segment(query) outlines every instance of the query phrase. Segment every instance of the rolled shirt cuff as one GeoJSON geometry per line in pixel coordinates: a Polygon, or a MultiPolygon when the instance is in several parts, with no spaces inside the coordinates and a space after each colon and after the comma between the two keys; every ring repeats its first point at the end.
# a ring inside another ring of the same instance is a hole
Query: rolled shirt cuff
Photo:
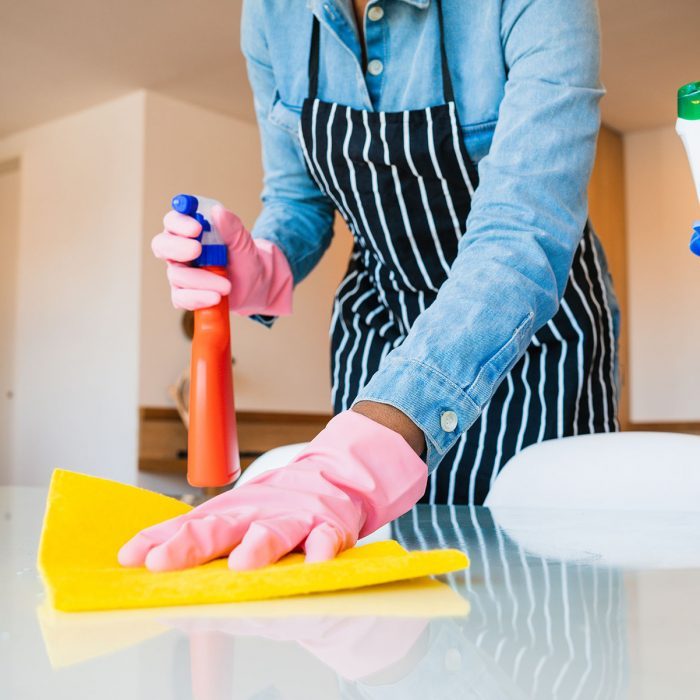
{"type": "Polygon", "coordinates": [[[435,369],[419,361],[399,359],[393,360],[389,359],[360,392],[354,402],[371,401],[390,405],[406,414],[425,434],[427,451],[426,461],[429,472],[435,470],[446,454],[459,439],[463,432],[477,420],[481,411],[479,405],[468,395],[466,390],[435,369]]]}

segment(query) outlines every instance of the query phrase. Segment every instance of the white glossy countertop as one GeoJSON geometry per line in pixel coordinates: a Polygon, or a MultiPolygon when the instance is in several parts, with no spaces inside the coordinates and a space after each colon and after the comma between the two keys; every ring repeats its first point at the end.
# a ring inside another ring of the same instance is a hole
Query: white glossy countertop
{"type": "Polygon", "coordinates": [[[128,612],[61,614],[46,609],[35,560],[46,492],[38,489],[0,487],[0,699],[51,698],[246,700],[365,698],[508,698],[678,700],[700,696],[700,514],[504,510],[493,513],[484,508],[420,507],[393,524],[392,535],[409,549],[451,546],[466,549],[472,561],[471,569],[443,578],[450,588],[384,591],[384,598],[357,592],[339,597],[308,598],[295,601],[128,612]]]}

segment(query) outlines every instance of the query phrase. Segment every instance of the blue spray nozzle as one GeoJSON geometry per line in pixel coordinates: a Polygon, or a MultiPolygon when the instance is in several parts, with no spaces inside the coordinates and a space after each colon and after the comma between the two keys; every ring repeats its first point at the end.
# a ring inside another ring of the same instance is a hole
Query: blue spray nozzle
{"type": "MultiPolygon", "coordinates": [[[[201,213],[197,212],[193,217],[199,222],[202,227],[202,233],[206,232],[211,231],[211,224],[201,213]]],[[[200,236],[201,238],[201,233],[200,236]]]]}
{"type": "MultiPolygon", "coordinates": [[[[192,195],[184,194],[174,196],[171,202],[172,208],[176,211],[182,214],[196,219],[202,227],[202,232],[206,232],[211,231],[211,224],[202,213],[198,211],[199,206],[199,202],[198,198],[192,195]]],[[[198,238],[201,238],[201,234],[198,238]]]]}
{"type": "Polygon", "coordinates": [[[199,205],[198,199],[195,196],[186,194],[178,194],[172,198],[171,205],[174,210],[182,214],[194,217],[197,212],[199,205]]]}
{"type": "Polygon", "coordinates": [[[700,222],[696,222],[690,242],[689,248],[695,255],[700,256],[700,222]]]}
{"type": "Polygon", "coordinates": [[[225,267],[228,260],[228,248],[223,242],[210,217],[211,208],[219,202],[213,200],[188,194],[179,194],[172,198],[171,205],[175,211],[195,219],[199,222],[202,228],[201,233],[197,238],[202,244],[201,255],[190,263],[195,267],[212,266],[225,267]]]}

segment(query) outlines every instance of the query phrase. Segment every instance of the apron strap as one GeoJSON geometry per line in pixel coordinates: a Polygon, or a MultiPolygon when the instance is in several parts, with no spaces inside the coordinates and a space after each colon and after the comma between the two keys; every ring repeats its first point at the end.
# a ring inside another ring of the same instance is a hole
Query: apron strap
{"type": "Polygon", "coordinates": [[[316,99],[318,90],[319,63],[320,25],[318,18],[314,15],[313,20],[311,43],[308,67],[309,89],[309,93],[308,97],[312,100],[316,99]]]}
{"type": "MultiPolygon", "coordinates": [[[[313,19],[311,42],[308,66],[308,78],[309,82],[308,95],[309,99],[313,100],[317,97],[318,89],[320,45],[320,22],[314,14],[313,19]]],[[[441,66],[443,89],[443,94],[445,102],[454,102],[454,94],[447,56],[444,38],[444,26],[441,0],[436,0],[437,4],[440,35],[441,66]]]]}
{"type": "Polygon", "coordinates": [[[441,67],[442,76],[444,101],[447,103],[454,102],[454,95],[453,88],[446,51],[444,36],[444,24],[442,6],[441,0],[437,0],[438,13],[440,33],[441,67]]]}

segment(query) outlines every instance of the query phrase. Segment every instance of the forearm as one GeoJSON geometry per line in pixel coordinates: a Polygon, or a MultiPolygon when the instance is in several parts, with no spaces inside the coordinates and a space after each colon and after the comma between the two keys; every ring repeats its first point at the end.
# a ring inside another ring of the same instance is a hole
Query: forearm
{"type": "Polygon", "coordinates": [[[253,237],[268,240],[274,244],[282,251],[291,269],[295,285],[302,281],[318,263],[330,244],[333,234],[333,213],[331,209],[316,201],[308,202],[301,198],[283,198],[277,195],[263,194],[264,207],[252,230],[253,237]]]}
{"type": "Polygon", "coordinates": [[[331,241],[334,211],[331,202],[318,188],[306,170],[298,135],[299,115],[281,103],[265,35],[264,16],[259,3],[247,2],[244,6],[242,33],[242,48],[247,60],[248,77],[254,96],[255,111],[260,133],[264,179],[262,195],[263,209],[252,229],[253,237],[269,240],[282,251],[292,271],[295,284],[299,283],[318,263],[331,241]]]}

